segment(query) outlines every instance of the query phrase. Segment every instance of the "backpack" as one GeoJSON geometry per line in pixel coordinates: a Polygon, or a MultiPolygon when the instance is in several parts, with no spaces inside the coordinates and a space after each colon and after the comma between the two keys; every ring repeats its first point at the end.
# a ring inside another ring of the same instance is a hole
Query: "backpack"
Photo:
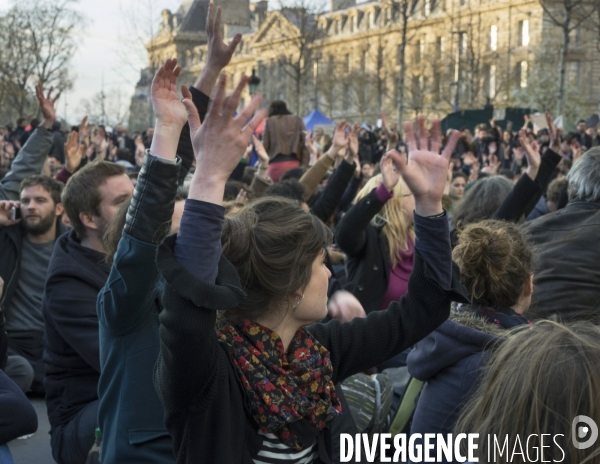
{"type": "Polygon", "coordinates": [[[393,385],[391,380],[386,373],[382,373],[371,376],[361,373],[352,376],[344,380],[341,385],[345,397],[350,409],[352,417],[359,433],[368,433],[371,437],[375,433],[380,433],[387,432],[389,428],[389,415],[394,395],[393,385]]]}

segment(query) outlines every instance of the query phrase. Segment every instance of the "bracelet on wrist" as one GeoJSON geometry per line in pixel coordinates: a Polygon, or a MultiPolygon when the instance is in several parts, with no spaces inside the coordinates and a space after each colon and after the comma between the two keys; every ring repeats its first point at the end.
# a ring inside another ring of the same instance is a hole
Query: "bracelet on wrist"
{"type": "Polygon", "coordinates": [[[446,216],[446,211],[444,210],[443,209],[442,213],[436,214],[438,215],[427,216],[427,219],[439,219],[445,216],[446,216]]]}

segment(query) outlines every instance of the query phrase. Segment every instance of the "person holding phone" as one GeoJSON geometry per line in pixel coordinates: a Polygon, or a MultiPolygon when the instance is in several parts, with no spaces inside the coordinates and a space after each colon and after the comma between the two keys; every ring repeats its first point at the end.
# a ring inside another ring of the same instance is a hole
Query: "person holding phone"
{"type": "Polygon", "coordinates": [[[20,201],[0,201],[0,247],[2,251],[2,260],[0,260],[0,276],[5,282],[4,290],[0,294],[0,304],[5,314],[8,345],[8,358],[6,362],[5,373],[25,392],[43,393],[42,383],[44,372],[42,357],[43,351],[44,322],[41,307],[47,270],[57,237],[66,232],[67,228],[60,220],[64,209],[61,201],[62,183],[46,176],[36,175],[27,178],[21,182],[20,201]]]}

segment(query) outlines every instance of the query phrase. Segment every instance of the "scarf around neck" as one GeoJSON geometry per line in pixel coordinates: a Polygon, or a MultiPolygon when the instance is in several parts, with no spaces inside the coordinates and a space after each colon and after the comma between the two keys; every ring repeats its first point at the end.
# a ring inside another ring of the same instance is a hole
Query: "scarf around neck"
{"type": "Polygon", "coordinates": [[[275,434],[285,445],[297,450],[301,450],[313,444],[318,434],[330,422],[341,414],[342,408],[332,380],[333,368],[328,350],[303,328],[296,333],[286,353],[278,334],[257,323],[245,319],[234,325],[229,324],[222,327],[217,333],[219,340],[227,345],[247,395],[249,410],[262,432],[275,434]]]}

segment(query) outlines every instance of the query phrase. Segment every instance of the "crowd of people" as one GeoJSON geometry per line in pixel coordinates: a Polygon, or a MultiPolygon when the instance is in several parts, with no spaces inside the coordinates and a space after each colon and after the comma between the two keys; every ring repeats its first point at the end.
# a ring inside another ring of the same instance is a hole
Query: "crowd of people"
{"type": "MultiPolygon", "coordinates": [[[[84,464],[100,433],[102,463],[340,463],[340,434],[387,432],[397,424],[422,447],[440,447],[436,440],[425,443],[426,434],[476,433],[526,441],[515,462],[527,462],[523,449],[540,448],[542,462],[599,462],[600,446],[578,447],[573,444],[584,439],[572,422],[583,415],[600,424],[600,246],[600,147],[600,135],[581,121],[574,133],[563,134],[547,113],[547,128],[538,130],[527,119],[520,130],[502,129],[492,120],[478,126],[474,137],[468,129],[442,131],[440,121],[420,117],[398,128],[383,112],[381,130],[340,120],[331,134],[309,131],[281,100],[264,107],[259,94],[245,107],[238,106],[249,79],[243,76],[229,97],[225,69],[241,37],[224,44],[220,26],[221,10],[210,5],[207,18],[208,62],[193,86],[176,88],[181,67],[171,58],[156,72],[151,91],[156,127],[130,137],[121,125],[111,130],[83,122],[63,136],[54,108],[59,95],[36,86],[42,120],[18,121],[16,130],[0,129],[0,462],[12,463],[7,442],[37,430],[37,417],[26,395],[46,399],[52,455],[58,464],[84,464]],[[367,415],[356,398],[368,398],[374,378],[380,387],[374,413],[367,415]],[[398,405],[408,397],[410,415],[399,419],[398,405]],[[391,377],[408,379],[398,387],[382,388],[391,377]],[[554,435],[556,446],[544,448],[544,434],[554,435]]],[[[490,442],[481,442],[476,457],[487,463],[490,442]]],[[[494,460],[513,463],[514,452],[494,460]]]]}

